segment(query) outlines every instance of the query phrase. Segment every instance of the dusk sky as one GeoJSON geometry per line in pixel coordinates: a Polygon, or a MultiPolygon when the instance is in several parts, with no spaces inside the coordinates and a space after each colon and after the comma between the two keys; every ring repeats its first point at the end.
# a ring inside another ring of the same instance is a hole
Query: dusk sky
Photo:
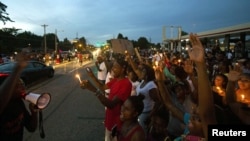
{"type": "Polygon", "coordinates": [[[57,34],[61,42],[65,38],[72,40],[77,37],[79,38],[84,37],[86,38],[88,44],[94,44],[98,42],[105,42],[110,39],[116,38],[119,33],[131,40],[138,40],[139,37],[145,37],[153,43],[162,43],[162,30],[163,26],[167,26],[167,37],[169,37],[168,31],[170,30],[169,26],[181,26],[183,30],[189,33],[192,32],[196,33],[231,26],[250,22],[250,0],[122,0],[54,0],[0,0],[3,4],[7,5],[7,12],[9,16],[14,22],[8,22],[4,25],[1,21],[0,27],[14,27],[22,30],[20,32],[28,31],[41,36],[44,34],[44,28],[40,25],[48,25],[46,28],[46,33],[54,33],[57,28],[57,34]]]}

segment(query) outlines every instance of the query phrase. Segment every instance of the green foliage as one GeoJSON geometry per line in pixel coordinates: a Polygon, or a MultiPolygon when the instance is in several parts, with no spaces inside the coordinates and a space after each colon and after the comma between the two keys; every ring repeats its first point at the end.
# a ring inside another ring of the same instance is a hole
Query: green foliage
{"type": "Polygon", "coordinates": [[[4,24],[8,21],[13,22],[15,22],[11,20],[8,15],[10,15],[6,12],[7,6],[1,2],[0,3],[0,19],[4,24]]]}
{"type": "Polygon", "coordinates": [[[140,49],[147,49],[151,46],[150,45],[147,39],[148,38],[143,37],[141,37],[138,39],[138,43],[137,44],[139,48],[140,46],[140,49]]]}

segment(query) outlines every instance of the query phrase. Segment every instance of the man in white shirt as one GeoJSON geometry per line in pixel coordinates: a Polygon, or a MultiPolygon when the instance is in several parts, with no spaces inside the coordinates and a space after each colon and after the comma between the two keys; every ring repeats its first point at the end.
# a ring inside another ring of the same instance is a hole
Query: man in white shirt
{"type": "Polygon", "coordinates": [[[105,64],[104,60],[102,56],[98,56],[97,58],[96,65],[98,71],[97,74],[97,79],[103,84],[105,84],[106,79],[107,75],[107,68],[105,64]]]}

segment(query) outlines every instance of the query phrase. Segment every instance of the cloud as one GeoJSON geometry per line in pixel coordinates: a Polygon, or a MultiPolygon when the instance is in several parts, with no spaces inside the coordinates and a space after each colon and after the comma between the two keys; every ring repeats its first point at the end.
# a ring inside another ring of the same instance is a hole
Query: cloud
{"type": "MultiPolygon", "coordinates": [[[[42,24],[48,24],[47,31],[49,33],[54,33],[56,29],[65,31],[57,34],[62,41],[65,38],[72,39],[83,36],[93,42],[104,42],[113,37],[117,37],[118,33],[120,33],[132,40],[136,40],[140,37],[152,38],[150,39],[156,43],[161,42],[162,38],[162,26],[181,26],[184,31],[189,32],[200,32],[225,27],[243,23],[250,22],[250,17],[248,17],[250,1],[220,0],[219,2],[216,0],[203,1],[197,0],[158,0],[154,1],[150,0],[128,0],[124,1],[110,0],[97,0],[93,1],[87,0],[37,0],[26,0],[18,1],[2,0],[2,2],[8,6],[7,11],[10,15],[11,19],[15,21],[15,24],[23,28],[23,30],[31,30],[34,34],[43,35],[43,31],[42,24]]],[[[9,23],[6,26],[13,24],[9,23]]]]}

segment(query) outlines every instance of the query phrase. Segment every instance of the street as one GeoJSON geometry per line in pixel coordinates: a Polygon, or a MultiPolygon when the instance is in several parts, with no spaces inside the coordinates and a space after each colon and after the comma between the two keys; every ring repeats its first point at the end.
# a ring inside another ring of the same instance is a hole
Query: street
{"type": "Polygon", "coordinates": [[[39,124],[37,129],[35,133],[30,133],[25,130],[24,135],[24,141],[89,141],[99,141],[104,140],[104,123],[103,125],[105,111],[104,107],[95,96],[95,95],[87,90],[81,89],[79,85],[79,80],[75,76],[78,72],[80,75],[82,80],[88,78],[85,71],[86,66],[92,67],[94,71],[94,61],[85,61],[81,67],[77,62],[70,62],[56,67],[55,75],[54,78],[46,80],[30,88],[29,87],[29,91],[39,94],[40,93],[49,92],[51,95],[51,101],[46,109],[43,110],[43,126],[45,134],[45,138],[44,139],[40,137],[39,128],[39,124]]]}

